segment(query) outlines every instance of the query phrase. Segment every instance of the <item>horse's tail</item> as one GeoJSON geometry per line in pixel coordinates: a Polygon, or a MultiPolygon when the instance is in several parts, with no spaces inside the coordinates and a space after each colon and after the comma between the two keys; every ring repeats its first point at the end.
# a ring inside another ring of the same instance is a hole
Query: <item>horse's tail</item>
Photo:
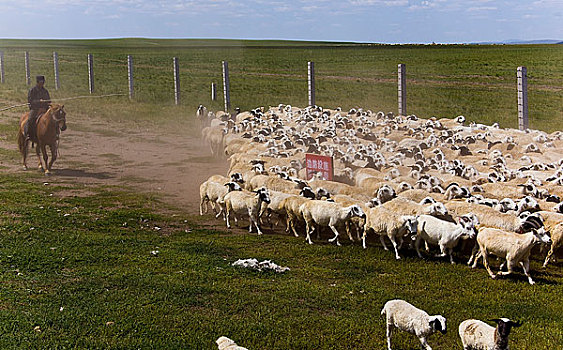
{"type": "Polygon", "coordinates": [[[20,130],[18,134],[18,145],[20,153],[24,153],[26,145],[25,138],[22,131],[20,130]]]}

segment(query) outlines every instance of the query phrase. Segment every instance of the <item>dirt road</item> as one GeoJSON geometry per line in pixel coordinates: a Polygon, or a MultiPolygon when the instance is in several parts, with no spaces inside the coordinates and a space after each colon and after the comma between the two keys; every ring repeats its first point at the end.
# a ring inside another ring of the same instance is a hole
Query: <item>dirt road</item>
{"type": "MultiPolygon", "coordinates": [[[[226,174],[228,167],[225,159],[214,159],[210,157],[209,149],[199,138],[196,131],[184,132],[171,127],[147,129],[136,125],[131,131],[131,124],[117,126],[82,115],[69,115],[67,119],[68,130],[62,133],[60,144],[60,155],[53,167],[53,175],[43,180],[52,184],[74,182],[96,185],[114,185],[131,187],[142,192],[158,194],[164,201],[185,209],[188,214],[197,214],[199,210],[199,185],[213,174],[226,174]]],[[[4,171],[15,173],[23,172],[21,162],[3,162],[4,171]]],[[[36,171],[37,158],[33,151],[28,158],[29,171],[36,171]]],[[[16,150],[18,146],[3,139],[0,143],[0,148],[16,150]]],[[[13,122],[18,115],[0,117],[0,123],[13,122]]]]}

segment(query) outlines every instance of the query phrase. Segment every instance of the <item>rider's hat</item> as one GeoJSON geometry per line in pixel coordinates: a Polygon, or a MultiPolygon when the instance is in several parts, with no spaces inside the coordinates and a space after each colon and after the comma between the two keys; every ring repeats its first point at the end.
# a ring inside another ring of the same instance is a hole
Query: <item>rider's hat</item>
{"type": "Polygon", "coordinates": [[[36,81],[38,82],[43,81],[43,82],[45,81],[45,77],[42,75],[37,75],[36,77],[36,81]]]}

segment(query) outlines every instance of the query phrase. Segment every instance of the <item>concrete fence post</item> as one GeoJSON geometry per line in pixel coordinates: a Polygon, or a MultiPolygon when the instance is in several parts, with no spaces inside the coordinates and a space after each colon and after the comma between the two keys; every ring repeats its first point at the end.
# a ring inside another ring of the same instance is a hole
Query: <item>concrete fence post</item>
{"type": "Polygon", "coordinates": [[[405,64],[398,64],[398,114],[403,116],[407,116],[407,100],[406,79],[406,68],[405,64]]]}
{"type": "Polygon", "coordinates": [[[178,105],[180,104],[180,79],[178,57],[173,57],[173,61],[174,79],[174,90],[175,104],[178,105]]]}
{"type": "Polygon", "coordinates": [[[94,79],[93,60],[93,56],[92,54],[88,54],[87,56],[88,62],[88,68],[89,86],[89,90],[90,94],[94,93],[94,79]]]}
{"type": "Polygon", "coordinates": [[[134,86],[133,67],[133,59],[132,55],[128,55],[127,57],[128,77],[129,99],[133,99],[134,95],[134,86]]]}
{"type": "Polygon", "coordinates": [[[26,83],[27,85],[31,85],[31,78],[30,67],[29,56],[29,52],[27,51],[26,50],[24,55],[25,67],[25,75],[26,83]]]}
{"type": "Polygon", "coordinates": [[[309,61],[308,64],[308,102],[309,106],[313,106],[316,104],[315,87],[315,77],[314,62],[309,61]]]}
{"type": "Polygon", "coordinates": [[[5,78],[4,59],[4,52],[2,51],[0,51],[0,83],[4,83],[5,82],[5,78]]]}
{"type": "Polygon", "coordinates": [[[230,86],[229,77],[228,62],[226,61],[222,61],[223,81],[224,103],[225,108],[225,112],[229,112],[231,107],[230,94],[230,86]]]}
{"type": "Polygon", "coordinates": [[[211,99],[212,101],[216,101],[217,97],[216,83],[211,83],[211,99]]]}
{"type": "Polygon", "coordinates": [[[57,52],[53,52],[53,56],[54,72],[54,78],[55,88],[56,90],[60,89],[59,70],[59,65],[58,54],[57,52]]]}
{"type": "Polygon", "coordinates": [[[527,68],[523,66],[517,67],[517,78],[518,100],[518,124],[519,130],[524,130],[529,128],[528,108],[527,73],[527,68]]]}

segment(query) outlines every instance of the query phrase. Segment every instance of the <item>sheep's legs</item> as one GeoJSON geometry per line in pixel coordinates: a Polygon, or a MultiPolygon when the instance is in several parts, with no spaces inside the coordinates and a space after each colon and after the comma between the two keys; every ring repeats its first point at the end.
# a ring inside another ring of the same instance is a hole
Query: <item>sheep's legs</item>
{"type": "Polygon", "coordinates": [[[384,250],[388,251],[389,250],[385,243],[384,238],[384,236],[382,235],[378,236],[380,237],[380,241],[384,249],[384,250]]]}
{"type": "Polygon", "coordinates": [[[200,215],[204,215],[204,205],[205,207],[205,213],[207,213],[209,209],[206,201],[206,197],[205,196],[201,198],[200,203],[200,215]]]}
{"type": "Polygon", "coordinates": [[[520,262],[520,264],[522,267],[524,271],[524,273],[528,278],[528,280],[531,285],[535,284],[535,283],[532,279],[529,273],[529,259],[527,259],[525,260],[520,262]]]}
{"type": "Polygon", "coordinates": [[[361,240],[362,238],[362,245],[365,250],[366,248],[366,238],[368,230],[367,226],[368,225],[364,226],[364,230],[361,240]]]}
{"type": "Polygon", "coordinates": [[[312,230],[309,223],[306,219],[306,242],[310,243],[308,244],[313,244],[312,239],[311,241],[310,234],[315,230],[315,226],[313,224],[312,230]]]}
{"type": "Polygon", "coordinates": [[[419,339],[423,348],[427,350],[432,350],[432,349],[427,342],[425,337],[420,337],[419,339]]]}
{"type": "Polygon", "coordinates": [[[225,220],[226,218],[226,224],[227,228],[231,228],[230,223],[230,219],[229,221],[231,213],[231,212],[228,208],[228,206],[226,210],[226,215],[225,220]]]}
{"type": "Polygon", "coordinates": [[[401,259],[398,253],[398,245],[395,239],[395,237],[391,236],[389,238],[393,246],[395,251],[396,259],[399,260],[401,259]]]}
{"type": "Polygon", "coordinates": [[[351,224],[350,222],[346,222],[345,226],[346,230],[347,233],[350,240],[350,241],[354,241],[354,240],[351,234],[351,224]]]}
{"type": "Polygon", "coordinates": [[[482,249],[481,252],[482,257],[483,259],[483,263],[487,271],[491,277],[491,278],[495,279],[496,277],[496,276],[491,269],[488,260],[488,256],[487,252],[482,249]]]}
{"type": "Polygon", "coordinates": [[[333,225],[329,225],[329,227],[333,232],[335,235],[335,236],[327,241],[332,242],[336,240],[336,242],[337,246],[341,246],[341,245],[338,240],[339,233],[333,225]]]}
{"type": "Polygon", "coordinates": [[[392,326],[392,325],[388,323],[387,322],[386,334],[388,349],[388,350],[392,350],[391,345],[392,326]]]}
{"type": "Polygon", "coordinates": [[[415,248],[417,253],[419,257],[419,258],[423,258],[420,252],[420,244],[422,240],[422,237],[420,236],[418,236],[415,242],[415,248]]]}
{"type": "Polygon", "coordinates": [[[293,232],[295,237],[299,237],[299,236],[295,228],[295,219],[296,218],[292,217],[290,219],[288,215],[288,220],[290,227],[291,228],[293,232]]]}
{"type": "Polygon", "coordinates": [[[471,267],[474,268],[475,268],[477,264],[477,260],[479,257],[479,252],[480,254],[479,247],[479,246],[476,242],[472,250],[470,258],[467,263],[468,267],[469,266],[471,265],[473,261],[475,261],[473,266],[471,267]]]}

